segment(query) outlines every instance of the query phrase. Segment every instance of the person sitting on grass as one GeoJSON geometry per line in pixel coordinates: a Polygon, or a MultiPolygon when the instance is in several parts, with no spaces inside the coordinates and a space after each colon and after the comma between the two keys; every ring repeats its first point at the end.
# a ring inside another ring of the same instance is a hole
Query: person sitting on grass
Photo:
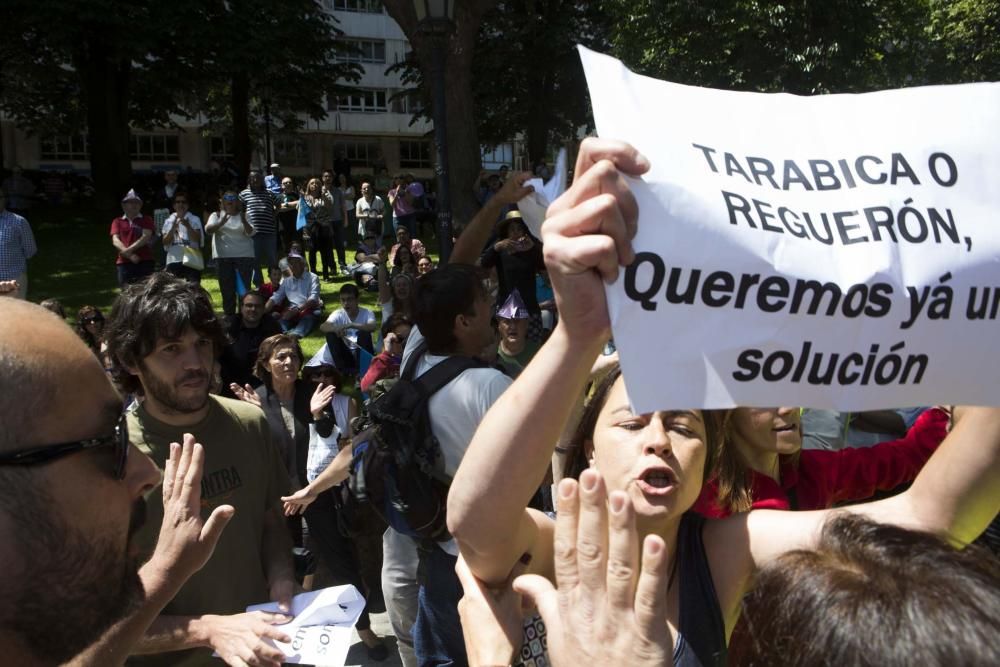
{"type": "Polygon", "coordinates": [[[393,314],[382,327],[383,350],[373,358],[368,370],[360,382],[362,392],[369,392],[376,383],[383,380],[398,378],[403,351],[412,326],[412,321],[403,314],[393,314]]]}
{"type": "Polygon", "coordinates": [[[267,302],[265,312],[270,313],[287,301],[288,305],[281,313],[279,323],[283,332],[298,338],[303,338],[311,332],[322,311],[322,304],[318,277],[306,269],[303,256],[296,249],[288,253],[288,261],[292,275],[284,278],[276,292],[267,302]]]}
{"type": "Polygon", "coordinates": [[[376,327],[375,315],[369,310],[358,305],[359,291],[354,284],[344,284],[340,290],[341,308],[334,311],[324,323],[320,325],[320,330],[326,334],[327,345],[335,365],[340,372],[346,375],[357,375],[360,367],[360,348],[374,356],[372,333],[376,327]]]}

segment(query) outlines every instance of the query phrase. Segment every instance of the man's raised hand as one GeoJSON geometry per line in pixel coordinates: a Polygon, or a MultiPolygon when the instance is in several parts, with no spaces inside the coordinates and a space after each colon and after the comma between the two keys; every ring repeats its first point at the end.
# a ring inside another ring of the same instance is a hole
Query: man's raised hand
{"type": "Polygon", "coordinates": [[[169,576],[179,577],[185,580],[203,567],[210,557],[224,528],[236,511],[231,505],[221,505],[215,508],[207,520],[203,521],[201,515],[201,484],[204,462],[204,450],[191,434],[184,434],[183,444],[171,443],[170,454],[165,466],[162,490],[164,513],[156,548],[150,562],[169,576]]]}
{"type": "Polygon", "coordinates": [[[555,571],[558,589],[554,589],[548,579],[537,575],[520,576],[514,582],[514,590],[529,598],[537,607],[547,627],[549,657],[553,666],[611,665],[658,666],[672,664],[672,642],[667,621],[668,559],[664,542],[659,536],[649,535],[644,542],[641,563],[634,511],[626,493],[619,491],[612,493],[609,502],[601,476],[595,470],[586,470],[579,483],[566,479],[560,482],[555,540],[555,571]]]}

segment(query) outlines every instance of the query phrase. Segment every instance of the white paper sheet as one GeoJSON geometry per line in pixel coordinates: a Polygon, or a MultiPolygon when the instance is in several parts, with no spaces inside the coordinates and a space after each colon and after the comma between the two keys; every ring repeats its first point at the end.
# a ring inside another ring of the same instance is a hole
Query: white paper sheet
{"type": "MultiPolygon", "coordinates": [[[[345,585],[327,588],[298,595],[293,598],[291,611],[295,618],[287,624],[280,626],[292,639],[292,643],[271,642],[286,654],[286,664],[311,664],[320,667],[343,667],[351,644],[353,629],[365,605],[365,600],[353,585],[345,585]]],[[[276,603],[269,602],[248,607],[246,611],[262,611],[280,614],[276,603]]]]}
{"type": "Polygon", "coordinates": [[[548,206],[565,191],[567,182],[567,156],[566,149],[562,148],[558,154],[554,171],[552,176],[547,182],[538,177],[530,179],[524,183],[534,187],[534,192],[521,199],[518,203],[518,207],[529,230],[536,238],[541,238],[541,228],[548,206]]]}
{"type": "Polygon", "coordinates": [[[617,60],[580,48],[600,137],[630,142],[652,161],[651,171],[631,184],[641,212],[634,246],[641,259],[608,288],[609,311],[630,399],[640,413],[666,408],[798,405],[849,410],[943,403],[1000,405],[1000,326],[1000,83],[901,89],[861,95],[799,96],[718,91],[668,83],[633,74],[617,60]]]}

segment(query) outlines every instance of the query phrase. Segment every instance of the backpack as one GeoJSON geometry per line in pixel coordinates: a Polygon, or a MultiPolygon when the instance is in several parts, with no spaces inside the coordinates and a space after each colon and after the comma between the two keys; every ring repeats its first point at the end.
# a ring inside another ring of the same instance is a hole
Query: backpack
{"type": "Polygon", "coordinates": [[[445,474],[440,445],[431,428],[428,404],[431,396],[466,370],[485,366],[482,362],[469,357],[451,356],[414,379],[417,362],[427,348],[424,342],[417,349],[397,380],[388,391],[370,401],[368,415],[354,439],[354,451],[348,489],[355,501],[369,503],[388,525],[404,535],[423,540],[445,541],[450,538],[446,523],[446,504],[450,478],[445,474]]]}

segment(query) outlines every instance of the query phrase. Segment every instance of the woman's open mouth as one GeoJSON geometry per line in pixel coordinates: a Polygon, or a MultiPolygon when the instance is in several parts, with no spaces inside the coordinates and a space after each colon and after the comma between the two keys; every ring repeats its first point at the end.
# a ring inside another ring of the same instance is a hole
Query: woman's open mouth
{"type": "Polygon", "coordinates": [[[635,481],[639,489],[644,493],[649,495],[660,496],[666,495],[672,491],[677,485],[677,477],[670,468],[660,467],[646,469],[635,481]]]}

